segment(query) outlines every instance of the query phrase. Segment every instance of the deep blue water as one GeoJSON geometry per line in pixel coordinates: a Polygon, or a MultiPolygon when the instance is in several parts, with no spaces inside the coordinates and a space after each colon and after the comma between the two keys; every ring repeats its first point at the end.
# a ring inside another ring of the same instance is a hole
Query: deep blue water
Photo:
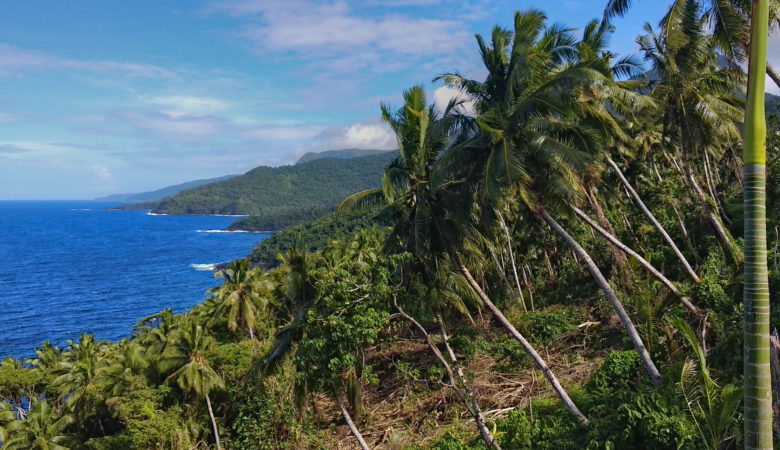
{"type": "Polygon", "coordinates": [[[205,299],[205,291],[220,283],[204,265],[228,261],[249,254],[254,243],[266,238],[267,234],[197,232],[222,229],[237,218],[206,216],[152,216],[143,211],[102,211],[112,203],[68,201],[46,202],[0,202],[0,351],[0,356],[27,357],[45,340],[62,346],[67,339],[77,339],[81,332],[95,333],[97,338],[115,341],[129,335],[138,319],[168,307],[183,312],[205,299]]]}

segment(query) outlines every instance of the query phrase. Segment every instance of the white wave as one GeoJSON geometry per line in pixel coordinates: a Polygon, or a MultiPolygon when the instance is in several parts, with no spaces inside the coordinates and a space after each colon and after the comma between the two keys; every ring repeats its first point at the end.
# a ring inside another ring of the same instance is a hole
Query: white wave
{"type": "Polygon", "coordinates": [[[208,230],[196,230],[196,232],[201,233],[250,233],[250,231],[242,230],[232,230],[214,229],[210,229],[208,230]]]}
{"type": "Polygon", "coordinates": [[[190,266],[194,269],[198,271],[213,271],[215,270],[217,265],[222,263],[212,263],[210,264],[191,264],[190,266]]]}
{"type": "Polygon", "coordinates": [[[154,213],[150,211],[151,212],[147,212],[146,215],[153,216],[164,216],[168,214],[166,214],[154,213]]]}
{"type": "Polygon", "coordinates": [[[89,208],[72,208],[68,210],[71,211],[93,211],[93,209],[89,208]]]}

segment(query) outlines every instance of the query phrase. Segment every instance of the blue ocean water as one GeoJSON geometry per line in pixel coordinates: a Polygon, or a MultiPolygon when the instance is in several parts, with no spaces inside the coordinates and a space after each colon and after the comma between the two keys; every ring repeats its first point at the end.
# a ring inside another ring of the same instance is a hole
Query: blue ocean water
{"type": "Polygon", "coordinates": [[[0,356],[27,357],[45,340],[61,346],[68,339],[77,339],[82,332],[94,333],[97,338],[116,341],[131,334],[133,325],[141,318],[169,307],[181,313],[205,299],[205,291],[219,283],[207,266],[248,255],[254,244],[266,238],[268,234],[202,232],[223,229],[237,218],[208,216],[152,216],[143,211],[106,211],[112,203],[70,201],[42,202],[0,201],[0,356]]]}

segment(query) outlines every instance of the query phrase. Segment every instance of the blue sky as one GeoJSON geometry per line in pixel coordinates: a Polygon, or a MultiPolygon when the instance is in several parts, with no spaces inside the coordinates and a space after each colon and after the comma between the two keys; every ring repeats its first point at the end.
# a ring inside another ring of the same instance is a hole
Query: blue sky
{"type": "MultiPolygon", "coordinates": [[[[535,7],[546,11],[551,20],[576,28],[601,15],[604,0],[532,1],[363,0],[334,2],[301,0],[187,1],[106,0],[61,2],[30,0],[4,3],[4,12],[0,17],[0,199],[86,199],[118,192],[139,192],[190,180],[243,172],[255,166],[289,164],[304,152],[338,148],[393,148],[394,140],[377,118],[379,101],[399,103],[402,90],[416,83],[425,83],[431,98],[444,101],[453,93],[429,81],[440,72],[458,71],[481,79],[473,33],[488,34],[495,23],[509,27],[514,10],[535,7]]],[[[640,1],[626,18],[619,19],[611,47],[616,53],[632,53],[643,21],[658,22],[667,1],[640,1]]]]}

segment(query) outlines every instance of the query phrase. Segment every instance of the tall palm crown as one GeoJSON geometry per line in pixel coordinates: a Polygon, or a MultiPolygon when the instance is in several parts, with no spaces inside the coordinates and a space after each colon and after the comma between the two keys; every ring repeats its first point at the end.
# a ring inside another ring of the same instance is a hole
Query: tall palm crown
{"type": "Polygon", "coordinates": [[[386,103],[381,106],[382,118],[391,128],[396,136],[400,154],[382,174],[382,187],[357,193],[345,199],[339,207],[339,211],[374,203],[387,204],[384,214],[393,214],[396,219],[390,242],[406,248],[420,263],[429,256],[437,257],[455,242],[445,242],[448,228],[454,222],[446,218],[460,211],[468,211],[467,204],[445,210],[441,205],[462,201],[462,196],[454,195],[451,190],[457,183],[445,176],[438,176],[437,170],[447,170],[440,163],[440,158],[449,145],[451,133],[459,131],[464,122],[464,117],[457,111],[461,101],[453,100],[441,112],[433,105],[427,105],[424,88],[416,85],[403,93],[404,105],[393,112],[386,103]]]}
{"type": "Polygon", "coordinates": [[[83,419],[92,409],[99,393],[97,382],[98,369],[105,352],[104,341],[96,341],[93,335],[82,334],[78,342],[69,342],[69,346],[57,370],[63,373],[54,380],[53,385],[61,391],[62,398],[66,400],[67,404],[79,419],[83,419]]]}
{"type": "Polygon", "coordinates": [[[599,147],[598,130],[581,121],[583,108],[578,97],[581,88],[598,83],[611,87],[611,68],[600,58],[581,58],[577,41],[569,30],[556,25],[545,25],[546,17],[539,11],[516,12],[513,31],[495,27],[489,45],[478,35],[477,42],[488,76],[484,82],[467,79],[454,72],[437,77],[463,91],[475,100],[480,115],[477,121],[480,132],[473,138],[455,147],[446,159],[458,166],[471,168],[471,176],[478,186],[483,213],[489,213],[504,199],[509,187],[513,188],[521,202],[534,211],[540,204],[547,207],[564,206],[576,198],[581,187],[578,175],[599,147]]]}
{"type": "Polygon", "coordinates": [[[260,273],[257,268],[251,269],[247,260],[237,260],[229,265],[226,270],[217,272],[216,276],[224,279],[224,284],[209,291],[217,302],[217,312],[222,316],[226,317],[228,328],[232,331],[240,329],[249,333],[250,337],[254,338],[254,331],[260,308],[266,303],[263,290],[264,284],[260,278],[260,273]]]}
{"type": "Polygon", "coordinates": [[[737,97],[740,78],[737,71],[719,66],[713,40],[705,34],[705,18],[701,13],[698,3],[694,0],[686,0],[684,13],[680,13],[671,34],[659,35],[648,25],[644,25],[648,34],[638,40],[647,61],[652,65],[656,80],[652,80],[650,94],[657,102],[663,113],[663,124],[667,135],[674,135],[681,143],[684,151],[698,151],[715,146],[720,142],[740,141],[739,124],[743,117],[742,103],[737,97]]]}
{"type": "Polygon", "coordinates": [[[223,386],[223,381],[210,365],[204,353],[214,341],[196,321],[191,319],[185,321],[177,332],[170,338],[171,342],[162,355],[158,363],[160,371],[164,373],[173,372],[168,375],[166,381],[176,383],[184,392],[193,394],[198,397],[207,395],[213,388],[223,386]]]}

